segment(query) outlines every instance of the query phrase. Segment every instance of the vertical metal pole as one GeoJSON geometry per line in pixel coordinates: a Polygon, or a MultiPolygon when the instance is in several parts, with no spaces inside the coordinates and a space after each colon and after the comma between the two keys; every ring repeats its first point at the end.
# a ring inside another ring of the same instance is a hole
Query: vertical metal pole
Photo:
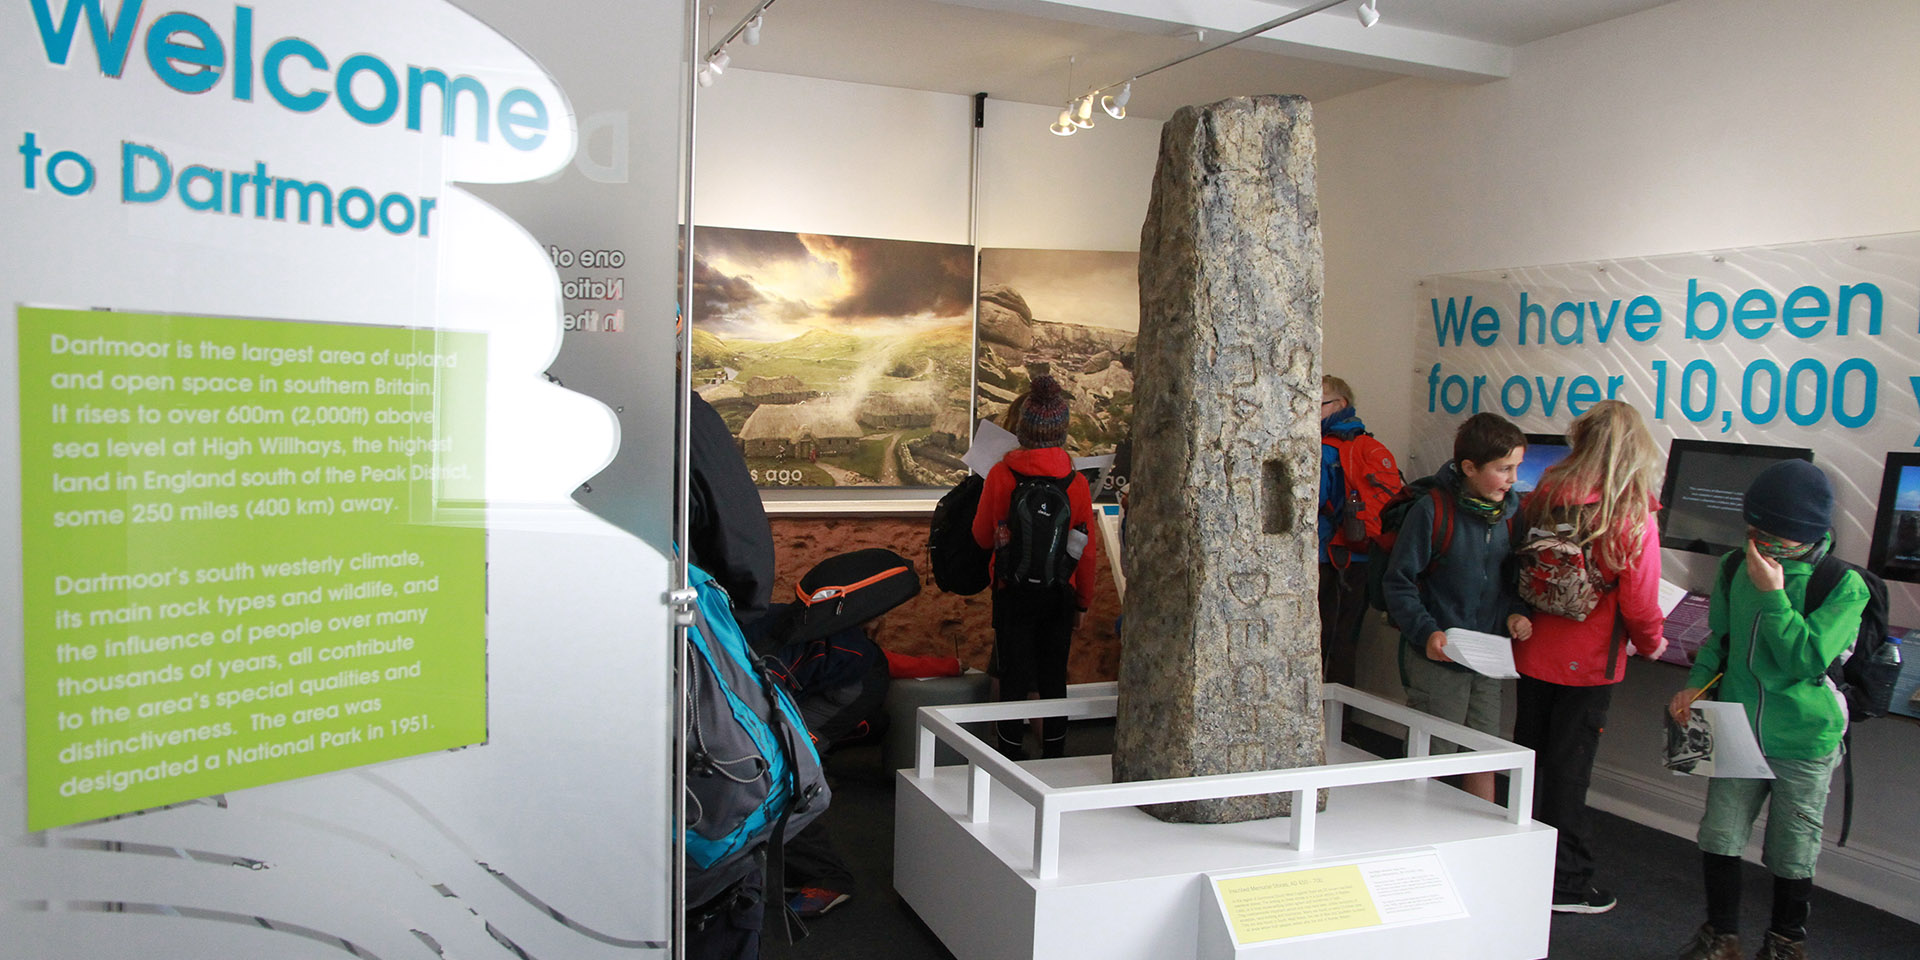
{"type": "MultiPolygon", "coordinates": [[[[673,557],[670,587],[676,596],[691,588],[685,545],[688,541],[690,479],[690,403],[694,198],[698,91],[697,72],[701,64],[699,0],[685,0],[684,130],[681,195],[681,254],[675,372],[676,408],[673,538],[677,548],[673,557]]],[[[672,939],[674,960],[685,960],[687,929],[685,826],[688,822],[686,744],[689,654],[686,625],[677,605],[672,610],[672,654],[674,666],[673,798],[670,808],[677,812],[672,827],[672,939]]]]}
{"type": "Polygon", "coordinates": [[[1326,741],[1329,745],[1337,746],[1343,741],[1344,725],[1345,703],[1326,689],[1329,685],[1323,683],[1322,696],[1323,717],[1326,741]]]}
{"type": "MultiPolygon", "coordinates": [[[[979,250],[978,241],[980,154],[985,105],[989,94],[980,91],[973,96],[971,137],[970,138],[969,209],[968,241],[975,264],[972,272],[974,317],[971,362],[977,365],[979,353],[978,329],[979,273],[979,250]]],[[[970,417],[968,427],[970,437],[978,418],[978,392],[974,391],[969,397],[970,417]]]]}

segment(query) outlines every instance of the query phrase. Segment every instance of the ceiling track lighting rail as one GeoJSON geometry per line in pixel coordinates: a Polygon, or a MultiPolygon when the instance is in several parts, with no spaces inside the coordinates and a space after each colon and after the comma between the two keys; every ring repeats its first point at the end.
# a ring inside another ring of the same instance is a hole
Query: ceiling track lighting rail
{"type": "MultiPolygon", "coordinates": [[[[737,38],[751,47],[759,43],[764,20],[763,14],[777,0],[758,0],[750,10],[717,42],[710,47],[703,58],[704,62],[696,76],[699,86],[709,88],[731,63],[731,57],[726,51],[726,46],[737,38]]],[[[709,18],[712,11],[709,7],[709,18]]]]}
{"type": "MultiPolygon", "coordinates": [[[[1091,112],[1097,97],[1102,110],[1115,119],[1124,119],[1132,83],[1143,78],[1321,11],[1346,3],[1351,0],[1319,0],[1283,15],[1133,74],[1129,77],[1091,88],[1081,96],[1069,99],[1058,120],[1048,128],[1056,135],[1069,136],[1078,130],[1092,127],[1091,112]],[[1101,95],[1116,87],[1121,91],[1116,95],[1101,95]]],[[[1379,21],[1378,0],[1363,0],[1355,13],[1363,27],[1370,27],[1379,21]]],[[[1195,35],[1204,42],[1206,30],[1188,30],[1184,35],[1195,35]]],[[[1069,78],[1069,91],[1073,87],[1069,78]]]]}
{"type": "Polygon", "coordinates": [[[709,59],[721,52],[726,45],[737,38],[742,39],[749,45],[757,45],[764,11],[771,7],[778,0],[759,0],[734,26],[724,37],[710,47],[705,58],[709,59]]]}

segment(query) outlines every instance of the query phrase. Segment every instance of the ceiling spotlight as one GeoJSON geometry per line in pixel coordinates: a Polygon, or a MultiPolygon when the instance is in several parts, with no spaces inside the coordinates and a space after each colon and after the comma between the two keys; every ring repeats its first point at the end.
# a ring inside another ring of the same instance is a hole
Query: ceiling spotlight
{"type": "Polygon", "coordinates": [[[1380,14],[1377,8],[1377,0],[1364,0],[1357,9],[1356,13],[1359,21],[1363,27],[1372,27],[1380,20],[1380,14]]]}
{"type": "Polygon", "coordinates": [[[1093,128],[1095,122],[1091,119],[1093,106],[1093,94],[1089,94],[1077,101],[1073,109],[1073,116],[1072,121],[1075,126],[1081,129],[1093,128]]]}
{"type": "Polygon", "coordinates": [[[741,37],[746,44],[750,46],[758,45],[760,41],[760,34],[763,23],[763,16],[757,15],[742,28],[741,37]]]}
{"type": "Polygon", "coordinates": [[[700,87],[712,87],[716,76],[716,72],[710,63],[702,66],[697,75],[697,81],[700,87]]]}
{"type": "Polygon", "coordinates": [[[1073,120],[1071,108],[1062,110],[1057,121],[1048,128],[1055,136],[1072,136],[1078,129],[1073,120]]]}
{"type": "Polygon", "coordinates": [[[731,63],[730,55],[723,49],[708,60],[708,65],[716,75],[723,74],[725,70],[731,63]]]}
{"type": "Polygon", "coordinates": [[[1109,95],[1102,97],[1101,104],[1103,110],[1114,119],[1124,119],[1127,115],[1126,106],[1130,98],[1131,81],[1128,81],[1117,96],[1109,95]]]}

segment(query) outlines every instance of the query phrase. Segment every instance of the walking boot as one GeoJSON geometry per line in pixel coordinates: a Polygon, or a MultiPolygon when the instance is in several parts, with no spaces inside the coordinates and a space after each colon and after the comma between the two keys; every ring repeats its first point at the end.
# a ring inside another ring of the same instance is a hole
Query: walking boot
{"type": "Polygon", "coordinates": [[[1703,924],[1678,955],[1678,960],[1742,960],[1738,936],[1734,933],[1719,933],[1711,924],[1703,924]]]}
{"type": "Polygon", "coordinates": [[[1806,960],[1805,940],[1791,940],[1769,929],[1764,936],[1761,947],[1757,953],[1755,960],[1806,960]]]}

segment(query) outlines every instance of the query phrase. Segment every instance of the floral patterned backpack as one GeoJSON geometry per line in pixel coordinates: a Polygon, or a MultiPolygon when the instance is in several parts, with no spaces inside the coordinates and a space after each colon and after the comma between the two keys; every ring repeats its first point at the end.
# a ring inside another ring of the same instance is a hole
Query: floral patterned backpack
{"type": "Polygon", "coordinates": [[[1584,548],[1578,538],[1578,518],[1555,516],[1549,518],[1550,528],[1533,526],[1514,552],[1517,591],[1521,600],[1536,610],[1575,621],[1582,621],[1597,608],[1604,593],[1615,588],[1615,583],[1606,580],[1590,551],[1592,540],[1584,548]]]}

